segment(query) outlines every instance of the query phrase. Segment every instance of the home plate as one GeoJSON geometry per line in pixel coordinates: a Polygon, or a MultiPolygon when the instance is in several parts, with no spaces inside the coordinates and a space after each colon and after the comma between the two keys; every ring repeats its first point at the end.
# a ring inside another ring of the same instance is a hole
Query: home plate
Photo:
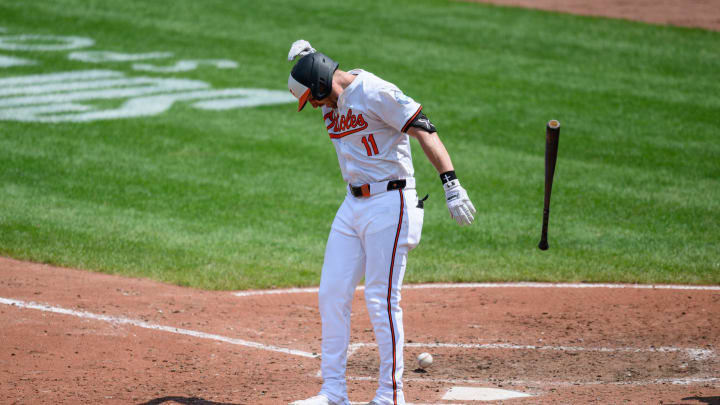
{"type": "Polygon", "coordinates": [[[490,388],[468,387],[451,387],[441,400],[454,400],[477,401],[486,401],[501,400],[525,397],[529,397],[532,396],[524,393],[500,389],[490,388]]]}

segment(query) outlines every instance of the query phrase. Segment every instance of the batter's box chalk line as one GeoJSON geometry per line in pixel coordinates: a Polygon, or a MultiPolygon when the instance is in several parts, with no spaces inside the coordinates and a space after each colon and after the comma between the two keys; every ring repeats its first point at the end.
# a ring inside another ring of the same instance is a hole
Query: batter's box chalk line
{"type": "MultiPolygon", "coordinates": [[[[628,381],[615,381],[611,382],[603,381],[547,381],[514,379],[510,380],[486,379],[466,379],[454,378],[448,379],[433,377],[430,378],[416,377],[405,375],[402,380],[409,382],[428,383],[441,383],[453,385],[498,386],[499,383],[505,386],[540,387],[565,387],[586,386],[607,385],[630,386],[664,385],[668,384],[675,385],[690,385],[713,384],[720,383],[720,378],[714,377],[703,377],[663,378],[646,380],[628,381]]],[[[347,381],[377,381],[377,376],[358,376],[346,375],[347,381]]],[[[314,374],[310,374],[309,376],[321,379],[322,375],[320,369],[314,374]]]]}
{"type": "MultiPolygon", "coordinates": [[[[457,379],[429,378],[422,378],[410,377],[404,376],[403,380],[408,382],[429,383],[441,383],[455,385],[465,385],[470,384],[480,386],[498,386],[499,383],[505,386],[534,387],[566,387],[589,386],[605,385],[624,386],[637,386],[660,385],[694,385],[713,384],[720,383],[720,378],[712,377],[667,378],[633,381],[615,381],[611,382],[603,381],[547,381],[515,379],[511,380],[503,380],[457,379]]],[[[345,378],[350,381],[377,381],[377,376],[349,376],[345,378]]],[[[314,376],[318,378],[322,378],[319,370],[314,376]]]]}
{"type": "Polygon", "coordinates": [[[267,351],[277,352],[295,356],[310,358],[315,358],[320,357],[316,354],[310,353],[303,351],[264,344],[260,343],[192,330],[156,324],[144,321],[118,316],[111,316],[92,313],[84,311],[78,311],[55,306],[4,298],[0,297],[0,304],[15,306],[20,308],[38,310],[53,313],[72,316],[85,319],[89,319],[116,324],[120,324],[129,325],[146,329],[161,331],[176,334],[217,341],[267,351]]]}
{"type": "MultiPolygon", "coordinates": [[[[307,358],[318,358],[318,354],[265,344],[192,330],[150,323],[145,321],[118,316],[101,315],[85,311],[74,310],[50,305],[0,297],[0,304],[10,305],[18,308],[29,309],[116,324],[128,325],[153,330],[205,339],[243,346],[259,350],[275,352],[307,358]]],[[[528,350],[562,350],[610,352],[685,352],[702,360],[714,357],[714,351],[703,349],[691,349],[670,347],[648,348],[588,348],[576,347],[497,344],[408,343],[407,347],[419,347],[436,348],[440,347],[461,348],[528,350]]],[[[710,377],[690,377],[676,379],[670,378],[644,381],[622,382],[614,383],[580,382],[522,381],[516,380],[503,382],[503,384],[514,385],[555,386],[567,386],[605,384],[622,385],[644,385],[667,384],[683,385],[706,384],[715,384],[720,383],[720,378],[710,377]]],[[[422,378],[406,378],[407,381],[429,381],[453,384],[465,384],[494,385],[498,381],[458,380],[426,379],[422,378]]],[[[363,347],[377,347],[375,343],[357,343],[350,346],[349,353],[351,354],[363,347]]],[[[348,380],[375,380],[375,377],[360,377],[348,376],[348,380]]]]}
{"type": "MultiPolygon", "coordinates": [[[[128,325],[153,330],[211,340],[267,351],[277,352],[307,358],[317,358],[317,354],[233,338],[186,329],[155,324],[140,320],[117,316],[102,315],[89,312],[69,309],[56,306],[0,297],[0,304],[8,305],[24,309],[29,309],[116,324],[128,325]]],[[[445,395],[442,400],[483,401],[489,401],[530,396],[529,394],[494,388],[452,387],[445,395]]],[[[448,344],[434,343],[430,344],[410,343],[409,347],[442,347],[483,348],[551,350],[568,350],[568,347],[530,346],[499,344],[469,345],[465,344],[448,344]]],[[[695,377],[682,379],[666,379],[643,382],[631,382],[626,385],[665,384],[679,384],[683,385],[717,383],[720,379],[714,378],[695,377]]],[[[407,381],[431,381],[436,383],[461,384],[495,385],[498,381],[448,380],[413,378],[406,378],[407,381]]],[[[611,351],[650,351],[661,352],[689,350],[677,348],[656,348],[644,349],[622,348],[618,349],[602,348],[581,348],[573,347],[572,350],[611,351]]],[[[532,382],[533,386],[571,385],[575,386],[586,384],[574,382],[532,382]]],[[[375,381],[376,377],[359,377],[347,376],[348,380],[369,381],[375,381]]],[[[349,348],[355,351],[362,347],[376,346],[375,344],[362,343],[353,345],[349,348]]],[[[530,382],[510,381],[502,383],[510,385],[529,384],[530,382]]],[[[444,405],[466,405],[454,403],[443,402],[444,405]]],[[[430,404],[408,403],[408,405],[440,405],[430,404]]]]}
{"type": "MultiPolygon", "coordinates": [[[[116,324],[125,324],[147,329],[156,330],[177,334],[218,341],[268,351],[278,352],[291,355],[310,358],[318,358],[318,354],[271,345],[186,329],[161,325],[139,320],[118,316],[110,316],[75,310],[54,306],[0,297],[0,304],[11,305],[21,308],[37,310],[87,319],[91,319],[116,324]]],[[[701,361],[716,357],[714,351],[709,349],[668,347],[634,348],[629,347],[625,348],[589,348],[569,346],[547,346],[517,345],[501,343],[475,344],[435,343],[407,343],[405,347],[434,348],[492,349],[519,350],[546,350],[580,352],[655,352],[659,353],[678,352],[684,352],[693,360],[701,361]]],[[[377,347],[376,343],[357,343],[349,345],[348,358],[362,347],[377,347]]]]}
{"type": "MultiPolygon", "coordinates": [[[[623,347],[614,348],[606,347],[551,346],[519,345],[504,343],[470,344],[446,343],[406,343],[404,347],[429,348],[475,349],[480,350],[518,350],[541,351],[584,352],[617,353],[683,353],[692,360],[699,361],[704,361],[715,357],[715,353],[712,349],[692,348],[666,347],[653,347],[645,348],[623,347]]],[[[376,343],[354,343],[349,346],[348,357],[364,347],[377,347],[376,343]]]]}
{"type": "MultiPolygon", "coordinates": [[[[494,401],[521,398],[532,397],[532,395],[520,392],[495,388],[475,387],[461,387],[452,387],[445,393],[441,399],[443,401],[494,401]]],[[[407,405],[439,405],[437,404],[429,404],[409,403],[408,401],[407,405]]],[[[465,405],[463,404],[442,402],[445,405],[465,405]]],[[[351,404],[367,404],[364,402],[351,402],[351,404]]]]}

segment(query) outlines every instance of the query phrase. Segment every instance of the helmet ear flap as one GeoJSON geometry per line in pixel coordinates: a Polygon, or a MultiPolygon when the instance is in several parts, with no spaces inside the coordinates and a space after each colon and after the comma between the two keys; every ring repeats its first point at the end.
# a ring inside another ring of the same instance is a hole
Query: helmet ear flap
{"type": "Polygon", "coordinates": [[[313,82],[314,86],[313,97],[318,100],[322,99],[330,95],[332,87],[332,78],[334,73],[338,66],[338,63],[322,53],[316,53],[316,58],[313,65],[313,82]]]}
{"type": "Polygon", "coordinates": [[[317,99],[322,99],[328,96],[330,92],[330,87],[327,82],[326,78],[322,77],[318,77],[318,80],[316,84],[316,89],[315,93],[317,94],[317,99]]]}

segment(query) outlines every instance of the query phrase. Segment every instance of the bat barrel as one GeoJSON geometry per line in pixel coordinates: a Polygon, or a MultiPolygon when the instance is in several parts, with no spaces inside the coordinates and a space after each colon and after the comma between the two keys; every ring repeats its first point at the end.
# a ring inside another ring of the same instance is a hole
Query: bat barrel
{"type": "Polygon", "coordinates": [[[560,121],[552,119],[546,125],[545,171],[545,187],[544,204],[542,228],[541,239],[538,247],[542,250],[547,250],[549,246],[547,242],[547,233],[549,218],[551,196],[554,174],[556,164],[559,139],[560,121]]]}

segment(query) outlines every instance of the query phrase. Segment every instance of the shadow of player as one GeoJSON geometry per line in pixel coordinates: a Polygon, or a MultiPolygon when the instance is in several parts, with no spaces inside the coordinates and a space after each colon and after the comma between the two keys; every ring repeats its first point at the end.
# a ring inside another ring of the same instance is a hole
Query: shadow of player
{"type": "Polygon", "coordinates": [[[236,404],[216,402],[210,401],[200,398],[194,397],[166,396],[167,397],[156,398],[144,403],[137,405],[159,405],[166,402],[175,402],[184,405],[243,405],[241,404],[236,404]]]}
{"type": "MultiPolygon", "coordinates": [[[[691,397],[686,397],[681,400],[686,401],[697,401],[703,404],[714,405],[720,405],[720,396],[704,397],[695,396],[691,397]]],[[[689,403],[668,403],[667,405],[694,405],[689,403]]]]}
{"type": "Polygon", "coordinates": [[[692,397],[687,397],[682,399],[685,400],[691,400],[700,402],[705,404],[712,405],[720,405],[720,396],[706,397],[701,397],[696,396],[692,397]]]}

